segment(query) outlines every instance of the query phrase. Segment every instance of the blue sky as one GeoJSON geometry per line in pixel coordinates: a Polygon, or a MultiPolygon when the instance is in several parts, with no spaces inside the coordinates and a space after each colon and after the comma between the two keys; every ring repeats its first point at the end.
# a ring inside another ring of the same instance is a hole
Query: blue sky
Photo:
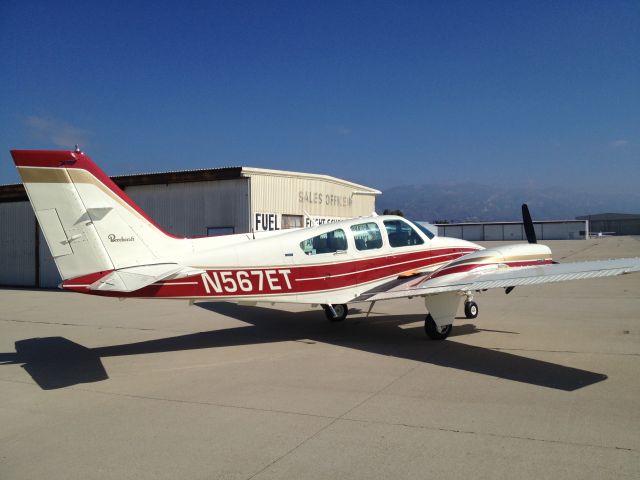
{"type": "Polygon", "coordinates": [[[326,173],[380,188],[406,184],[467,182],[534,186],[569,185],[572,189],[636,193],[640,171],[640,1],[609,1],[329,2],[290,1],[124,2],[1,0],[0,5],[0,147],[5,152],[0,163],[0,183],[18,182],[8,149],[67,149],[79,144],[110,175],[154,171],[240,165],[326,173]]]}

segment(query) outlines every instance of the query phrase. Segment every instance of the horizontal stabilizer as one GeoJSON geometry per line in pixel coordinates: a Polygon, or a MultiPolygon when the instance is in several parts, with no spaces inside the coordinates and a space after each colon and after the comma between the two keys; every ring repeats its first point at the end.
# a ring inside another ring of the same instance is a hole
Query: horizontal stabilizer
{"type": "Polygon", "coordinates": [[[135,291],[159,281],[177,278],[183,278],[201,274],[205,271],[182,266],[175,263],[159,264],[129,267],[113,271],[97,280],[88,287],[91,290],[107,291],[130,292],[135,291]]]}

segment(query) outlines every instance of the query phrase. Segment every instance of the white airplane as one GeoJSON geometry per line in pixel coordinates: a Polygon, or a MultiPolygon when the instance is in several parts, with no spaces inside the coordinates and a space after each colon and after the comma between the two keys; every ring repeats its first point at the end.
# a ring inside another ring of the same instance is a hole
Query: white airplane
{"type": "Polygon", "coordinates": [[[561,264],[553,262],[550,248],[536,243],[534,228],[527,207],[523,204],[523,217],[528,243],[486,248],[464,240],[435,236],[421,225],[397,216],[376,216],[354,219],[303,229],[199,238],[179,238],[161,230],[85,153],[74,151],[11,151],[12,156],[62,279],[61,288],[82,293],[107,296],[245,302],[277,302],[322,305],[329,320],[340,321],[347,317],[349,303],[368,302],[373,306],[375,302],[392,298],[424,297],[428,312],[424,329],[431,339],[443,340],[450,334],[456,313],[463,298],[466,318],[476,318],[479,306],[473,301],[474,293],[491,288],[504,288],[508,294],[515,286],[610,276],[640,271],[640,258],[561,264]]]}

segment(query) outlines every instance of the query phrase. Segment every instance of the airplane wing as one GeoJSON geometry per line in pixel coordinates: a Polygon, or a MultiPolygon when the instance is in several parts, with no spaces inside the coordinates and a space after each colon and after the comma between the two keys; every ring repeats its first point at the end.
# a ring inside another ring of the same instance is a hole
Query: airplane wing
{"type": "Polygon", "coordinates": [[[395,280],[364,293],[353,301],[373,301],[416,296],[426,296],[449,292],[464,292],[497,288],[505,288],[519,286],[612,276],[636,272],[640,272],[640,258],[626,258],[622,259],[571,263],[563,264],[549,264],[537,266],[518,267],[496,266],[492,269],[481,268],[475,271],[439,276],[422,276],[395,280]]]}

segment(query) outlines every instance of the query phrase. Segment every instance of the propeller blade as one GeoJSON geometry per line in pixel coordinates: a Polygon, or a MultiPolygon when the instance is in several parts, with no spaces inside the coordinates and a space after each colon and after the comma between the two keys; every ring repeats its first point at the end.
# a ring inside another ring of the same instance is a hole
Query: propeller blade
{"type": "Polygon", "coordinates": [[[529,211],[527,204],[522,204],[522,211],[523,223],[525,232],[528,242],[532,244],[536,244],[537,242],[534,226],[529,211]]]}

